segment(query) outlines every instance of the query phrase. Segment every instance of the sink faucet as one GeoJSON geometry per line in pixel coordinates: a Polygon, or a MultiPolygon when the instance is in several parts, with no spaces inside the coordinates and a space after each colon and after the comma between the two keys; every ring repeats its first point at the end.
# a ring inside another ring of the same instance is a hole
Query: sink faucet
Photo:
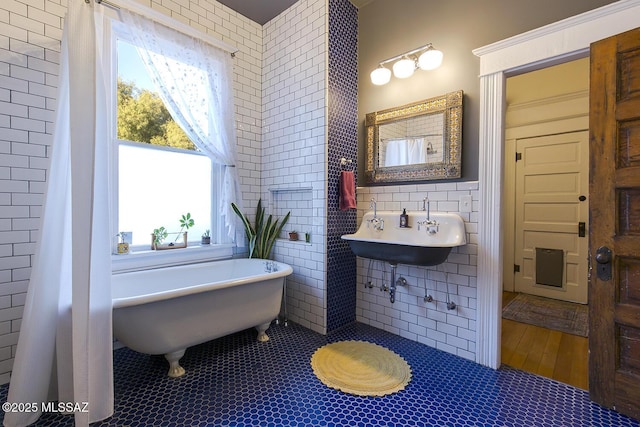
{"type": "Polygon", "coordinates": [[[422,210],[427,212],[427,216],[426,220],[420,221],[417,222],[419,230],[421,225],[426,226],[429,234],[434,234],[438,232],[438,225],[437,221],[430,219],[430,202],[428,197],[423,197],[423,205],[422,210]]]}
{"type": "Polygon", "coordinates": [[[384,229],[384,221],[382,218],[378,218],[377,215],[377,204],[375,198],[370,199],[370,209],[374,209],[374,215],[372,219],[368,220],[369,223],[373,225],[374,229],[380,231],[384,229]]]}
{"type": "Polygon", "coordinates": [[[369,220],[371,224],[373,224],[375,230],[382,231],[384,228],[384,220],[381,218],[377,218],[375,217],[370,220],[369,220]]]}
{"type": "Polygon", "coordinates": [[[439,230],[439,225],[436,220],[431,220],[427,219],[422,221],[417,221],[419,231],[421,226],[426,226],[427,232],[432,235],[437,233],[439,230]]]}
{"type": "Polygon", "coordinates": [[[423,203],[422,210],[427,212],[427,220],[430,220],[430,202],[427,196],[423,198],[423,203]]]}

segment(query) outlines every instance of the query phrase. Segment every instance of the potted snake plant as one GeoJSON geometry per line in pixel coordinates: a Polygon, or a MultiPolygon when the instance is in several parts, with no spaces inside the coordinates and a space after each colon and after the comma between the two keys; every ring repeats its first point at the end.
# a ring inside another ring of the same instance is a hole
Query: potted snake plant
{"type": "Polygon", "coordinates": [[[290,216],[289,211],[282,220],[274,219],[271,214],[265,219],[265,208],[263,207],[260,199],[256,208],[255,223],[251,224],[246,214],[242,213],[236,204],[232,202],[231,205],[233,210],[241,219],[245,229],[245,233],[249,243],[249,258],[254,258],[269,259],[271,251],[276,239],[280,234],[284,226],[287,222],[290,216]]]}

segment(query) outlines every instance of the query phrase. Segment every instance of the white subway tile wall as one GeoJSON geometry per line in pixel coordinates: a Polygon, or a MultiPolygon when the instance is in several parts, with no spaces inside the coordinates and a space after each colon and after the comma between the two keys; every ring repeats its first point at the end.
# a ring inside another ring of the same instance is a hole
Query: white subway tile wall
{"type": "MultiPolygon", "coordinates": [[[[38,230],[48,167],[55,109],[63,18],[66,12],[67,0],[42,0],[38,1],[4,0],[0,3],[0,384],[9,381],[22,315],[38,230]]],[[[239,48],[234,60],[234,94],[236,102],[236,123],[238,134],[238,163],[242,189],[246,198],[246,204],[254,206],[260,196],[260,188],[262,117],[262,63],[263,27],[213,0],[170,2],[159,2],[146,0],[141,3],[239,48]]]]}
{"type": "Polygon", "coordinates": [[[327,169],[326,165],[327,63],[327,2],[323,0],[301,0],[264,26],[263,81],[263,132],[261,173],[262,177],[262,200],[278,206],[273,206],[281,216],[284,210],[291,211],[291,225],[288,229],[304,227],[295,231],[311,233],[311,244],[281,240],[276,243],[273,257],[291,265],[295,271],[287,280],[287,307],[289,320],[321,333],[326,333],[326,191],[327,169]],[[301,201],[299,207],[285,201],[297,196],[301,201]]]}
{"type": "Polygon", "coordinates": [[[467,244],[452,250],[446,262],[438,266],[426,267],[398,265],[395,277],[404,277],[408,283],[407,287],[398,286],[395,303],[391,304],[388,292],[381,291],[381,285],[390,281],[390,266],[384,262],[358,258],[356,317],[358,321],[460,356],[475,361],[476,345],[476,291],[478,196],[478,182],[458,182],[441,184],[396,185],[380,187],[357,187],[358,226],[365,212],[369,210],[369,203],[372,198],[376,198],[378,210],[395,210],[399,215],[404,207],[409,211],[421,210],[424,197],[429,197],[431,211],[458,213],[464,219],[467,236],[467,244]],[[459,201],[462,195],[472,195],[472,213],[460,213],[459,201]],[[449,301],[456,303],[456,309],[450,311],[446,306],[449,301]],[[424,302],[425,295],[432,295],[433,302],[424,302]],[[367,282],[372,282],[373,288],[366,287],[367,282]]]}
{"type": "MultiPolygon", "coordinates": [[[[143,4],[240,48],[234,59],[234,88],[238,142],[238,165],[246,212],[253,214],[259,197],[270,211],[274,193],[305,191],[304,204],[292,209],[292,224],[311,232],[311,243],[278,240],[273,256],[292,265],[295,272],[288,279],[287,307],[290,320],[321,333],[326,333],[327,197],[327,0],[301,0],[263,27],[213,0],[166,2],[139,0],[143,4]]],[[[3,0],[0,4],[0,384],[9,382],[38,231],[52,138],[63,17],[66,11],[66,0],[3,0]]],[[[396,304],[391,305],[387,294],[375,289],[364,289],[363,282],[368,273],[367,260],[358,260],[357,320],[474,360],[475,355],[477,223],[477,182],[358,188],[358,211],[360,219],[371,197],[376,197],[379,209],[418,210],[424,195],[430,196],[432,210],[459,212],[459,196],[470,193],[473,198],[473,212],[462,215],[466,222],[469,244],[453,251],[444,267],[448,281],[442,269],[399,266],[397,272],[407,278],[411,287],[399,289],[396,304]],[[438,304],[423,302],[425,285],[438,304]],[[459,308],[446,310],[447,291],[459,308]]],[[[383,263],[375,263],[371,273],[379,283],[384,271],[383,263]]]]}

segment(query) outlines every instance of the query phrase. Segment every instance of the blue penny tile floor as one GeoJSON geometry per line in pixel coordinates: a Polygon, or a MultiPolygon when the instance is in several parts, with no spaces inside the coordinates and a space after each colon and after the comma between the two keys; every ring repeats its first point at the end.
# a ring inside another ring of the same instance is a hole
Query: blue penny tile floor
{"type": "MultiPolygon", "coordinates": [[[[590,401],[587,392],[552,380],[506,367],[493,370],[464,359],[360,323],[352,323],[326,336],[321,335],[297,325],[273,325],[267,332],[271,338],[267,343],[256,342],[256,330],[247,330],[188,349],[181,362],[187,374],[177,379],[167,377],[168,364],[163,357],[139,354],[124,347],[114,352],[115,410],[113,417],[95,424],[100,427],[114,426],[355,426],[538,427],[611,427],[615,426],[640,427],[640,422],[603,408],[590,401]],[[383,397],[357,397],[326,387],[314,376],[309,360],[315,350],[325,344],[340,340],[362,340],[382,345],[402,356],[412,367],[412,380],[403,391],[383,397]]],[[[33,426],[73,426],[72,417],[46,413],[33,426]]],[[[6,401],[7,384],[0,388],[0,400],[6,401]]]]}

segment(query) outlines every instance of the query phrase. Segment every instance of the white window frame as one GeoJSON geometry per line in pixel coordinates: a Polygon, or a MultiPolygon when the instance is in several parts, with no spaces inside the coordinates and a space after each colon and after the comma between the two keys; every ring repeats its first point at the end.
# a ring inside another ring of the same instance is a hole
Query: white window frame
{"type": "MultiPolygon", "coordinates": [[[[207,155],[199,151],[195,151],[171,147],[155,145],[140,142],[124,140],[113,138],[110,143],[114,146],[114,151],[113,156],[117,162],[116,165],[119,165],[119,148],[122,146],[137,147],[164,152],[171,152],[180,153],[203,157],[208,159],[207,155]]],[[[209,163],[211,168],[211,174],[210,178],[211,184],[211,197],[209,227],[212,230],[218,230],[218,219],[214,214],[219,208],[217,200],[220,194],[220,189],[215,185],[223,179],[222,171],[222,167],[209,159],[209,163]]],[[[118,193],[119,187],[113,187],[116,188],[114,200],[114,227],[119,223],[119,200],[118,193]]],[[[138,252],[150,249],[150,243],[134,245],[130,247],[132,251],[138,252]]],[[[200,243],[200,236],[192,233],[188,235],[189,237],[188,245],[196,245],[200,243]]],[[[114,184],[119,185],[119,169],[115,168],[114,184]]],[[[220,234],[214,232],[214,236],[220,236],[220,234]]],[[[125,231],[118,228],[116,231],[125,231]]],[[[176,230],[167,230],[171,232],[176,230]]]]}
{"type": "MultiPolygon", "coordinates": [[[[218,201],[221,190],[220,186],[223,178],[222,167],[216,163],[212,162],[211,226],[212,235],[217,236],[217,242],[208,246],[199,246],[199,240],[194,240],[187,248],[171,250],[155,251],[141,246],[133,247],[131,253],[124,255],[112,254],[112,269],[114,273],[209,261],[213,260],[230,258],[233,254],[233,243],[226,233],[223,223],[220,219],[218,201]]],[[[119,37],[131,43],[124,25],[115,18],[115,13],[107,13],[104,25],[105,40],[103,65],[109,71],[110,79],[110,85],[107,89],[106,98],[110,105],[107,129],[110,143],[110,187],[112,191],[110,196],[111,208],[110,217],[112,234],[114,238],[112,245],[112,253],[115,253],[116,235],[118,231],[118,214],[119,210],[118,201],[118,149],[120,144],[136,144],[135,142],[118,140],[116,136],[117,124],[117,41],[119,37]]],[[[160,149],[198,154],[185,150],[162,147],[152,147],[149,149],[160,149]]]]}

